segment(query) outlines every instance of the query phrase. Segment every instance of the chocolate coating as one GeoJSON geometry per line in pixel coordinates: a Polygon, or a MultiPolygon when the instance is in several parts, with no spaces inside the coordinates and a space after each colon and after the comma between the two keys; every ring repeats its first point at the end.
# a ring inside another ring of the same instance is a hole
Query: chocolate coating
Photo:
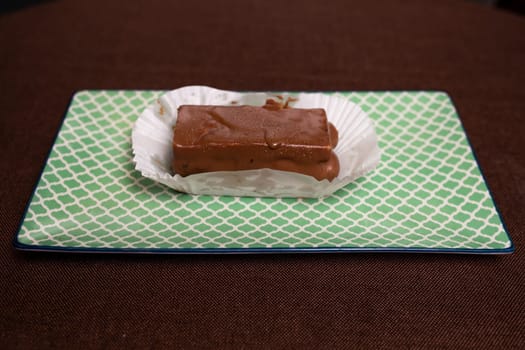
{"type": "Polygon", "coordinates": [[[332,150],[337,142],[337,133],[327,120],[325,111],[321,109],[297,109],[291,108],[277,109],[249,106],[202,106],[184,105],[179,107],[177,121],[174,129],[173,148],[174,153],[173,170],[181,176],[204,172],[245,170],[267,168],[278,170],[291,171],[312,176],[319,180],[326,179],[331,180],[339,174],[339,162],[332,150]]]}

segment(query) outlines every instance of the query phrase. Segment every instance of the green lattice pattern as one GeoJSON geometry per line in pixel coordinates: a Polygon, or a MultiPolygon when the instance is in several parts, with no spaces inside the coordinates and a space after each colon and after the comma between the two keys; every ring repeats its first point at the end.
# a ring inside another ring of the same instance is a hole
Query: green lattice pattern
{"type": "Polygon", "coordinates": [[[375,122],[383,154],[379,168],[327,198],[319,199],[222,197],[181,194],[141,176],[133,167],[130,138],[132,125],[144,108],[161,95],[161,91],[82,91],[75,95],[26,215],[18,237],[18,243],[33,246],[84,248],[176,249],[185,248],[377,248],[398,248],[505,249],[511,245],[474,159],[455,110],[448,96],[440,92],[365,92],[344,94],[363,108],[375,122]]]}

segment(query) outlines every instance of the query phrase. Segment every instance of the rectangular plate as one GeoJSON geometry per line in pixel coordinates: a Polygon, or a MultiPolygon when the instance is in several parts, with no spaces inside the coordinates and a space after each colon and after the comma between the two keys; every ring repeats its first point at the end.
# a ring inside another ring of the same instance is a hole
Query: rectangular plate
{"type": "Polygon", "coordinates": [[[350,251],[481,253],[488,254],[513,252],[513,244],[503,225],[477,164],[451,99],[446,93],[422,91],[396,92],[339,92],[363,108],[375,122],[382,152],[381,162],[377,169],[329,197],[320,199],[201,196],[182,194],[143,177],[134,169],[130,140],[132,126],[139,114],[160,95],[163,91],[80,91],[74,95],[15,239],[15,247],[26,250],[103,252],[192,253],[303,252],[350,251]]]}

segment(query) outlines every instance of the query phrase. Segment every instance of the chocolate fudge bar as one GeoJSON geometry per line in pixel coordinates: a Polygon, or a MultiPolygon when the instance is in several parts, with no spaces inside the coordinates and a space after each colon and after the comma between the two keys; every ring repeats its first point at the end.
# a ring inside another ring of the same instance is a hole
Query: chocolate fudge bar
{"type": "Polygon", "coordinates": [[[312,176],[319,180],[325,179],[332,180],[339,174],[339,162],[333,150],[337,143],[337,130],[327,119],[324,109],[271,108],[248,106],[214,106],[184,105],[179,107],[177,120],[174,128],[173,149],[174,154],[173,165],[174,172],[182,176],[205,172],[245,170],[267,168],[295,172],[312,176]]]}

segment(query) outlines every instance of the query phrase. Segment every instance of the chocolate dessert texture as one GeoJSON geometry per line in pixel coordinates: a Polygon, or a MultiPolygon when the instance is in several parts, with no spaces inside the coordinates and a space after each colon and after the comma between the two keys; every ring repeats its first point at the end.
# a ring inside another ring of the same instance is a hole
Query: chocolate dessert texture
{"type": "Polygon", "coordinates": [[[259,107],[242,105],[238,106],[221,106],[183,105],[179,107],[177,121],[174,128],[173,149],[174,154],[173,171],[182,176],[206,172],[247,170],[267,168],[294,172],[312,176],[318,180],[332,180],[339,174],[339,160],[333,151],[338,141],[337,129],[327,120],[325,109],[308,109],[288,108],[288,101],[284,104],[269,99],[265,106],[259,107]]]}

